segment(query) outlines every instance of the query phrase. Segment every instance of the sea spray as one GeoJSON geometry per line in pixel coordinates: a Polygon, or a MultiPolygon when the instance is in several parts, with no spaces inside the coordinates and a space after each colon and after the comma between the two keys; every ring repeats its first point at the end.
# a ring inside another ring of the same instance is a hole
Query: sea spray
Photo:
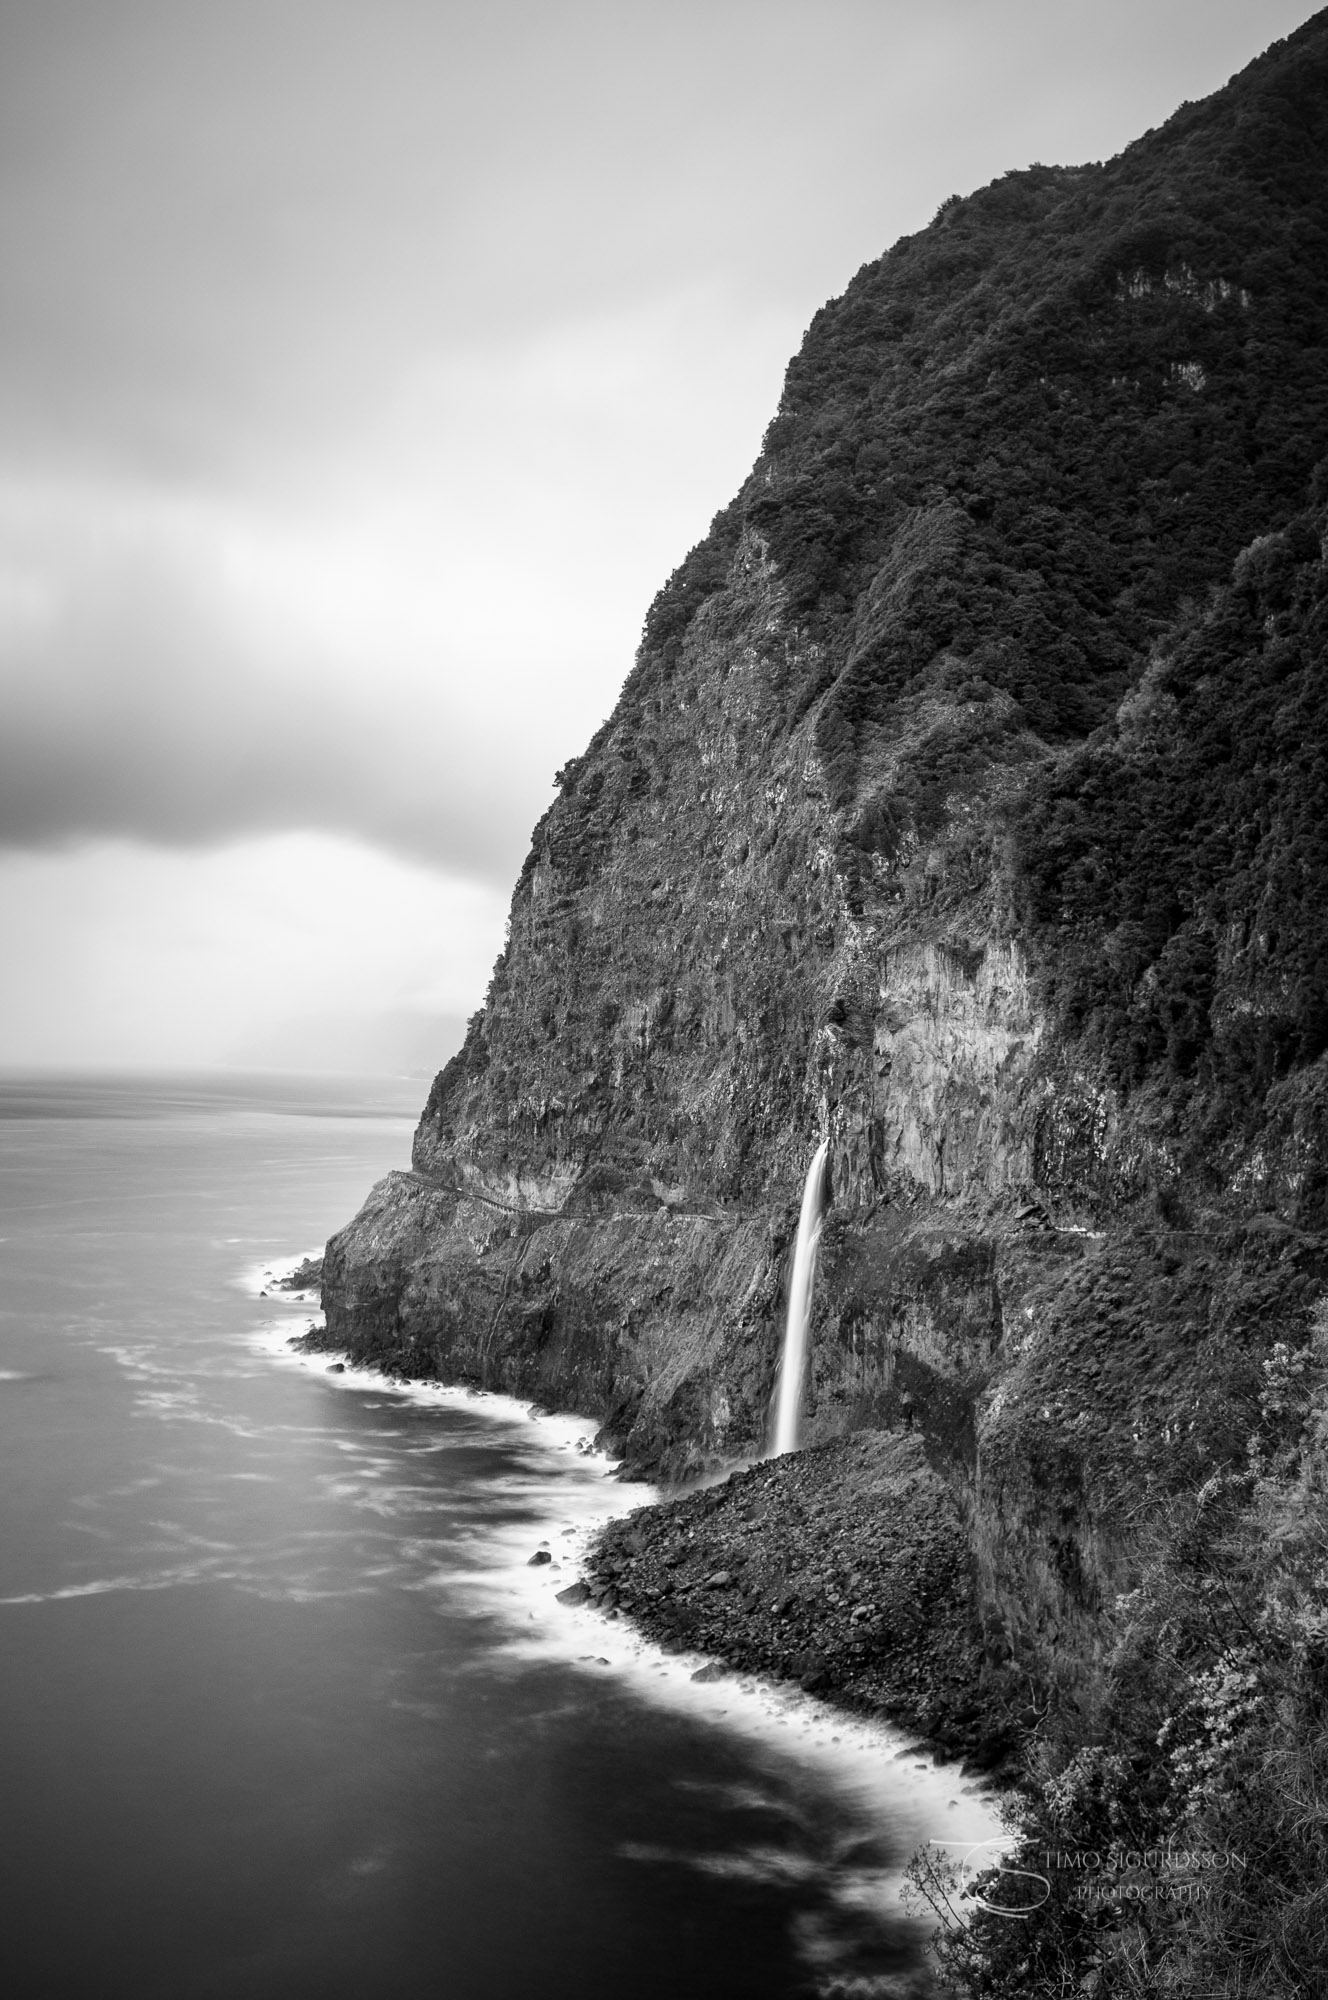
{"type": "Polygon", "coordinates": [[[785,1340],[780,1365],[772,1451],[773,1456],[798,1449],[800,1412],[816,1261],[823,1216],[827,1142],[822,1142],[811,1162],[804,1187],[790,1286],[785,1340]]]}

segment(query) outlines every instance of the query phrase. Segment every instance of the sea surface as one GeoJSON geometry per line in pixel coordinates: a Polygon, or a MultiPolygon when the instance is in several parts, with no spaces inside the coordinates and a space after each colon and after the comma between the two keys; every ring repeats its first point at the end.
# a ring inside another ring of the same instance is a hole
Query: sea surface
{"type": "Polygon", "coordinates": [[[739,1679],[694,1683],[701,1659],[659,1655],[622,1622],[555,1602],[594,1523],[649,1498],[589,1447],[594,1425],[458,1390],[408,1389],[290,1353],[314,1307],[271,1292],[270,1280],[350,1217],[376,1177],[406,1162],[421,1083],[217,1074],[185,1077],[0,1076],[0,1886],[0,1990],[11,2000],[195,2000],[551,2000],[603,1991],[640,1999],[928,1992],[919,1929],[898,1907],[901,1865],[929,1837],[961,1845],[995,1831],[990,1810],[963,1778],[801,1696],[739,1679]]]}

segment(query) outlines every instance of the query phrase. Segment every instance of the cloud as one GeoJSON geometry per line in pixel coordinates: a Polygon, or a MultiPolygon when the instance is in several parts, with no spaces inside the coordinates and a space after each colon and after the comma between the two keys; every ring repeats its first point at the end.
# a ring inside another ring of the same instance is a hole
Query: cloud
{"type": "Polygon", "coordinates": [[[461,1022],[479,1004],[502,938],[507,895],[493,888],[448,878],[342,838],[303,834],[240,841],[199,854],[97,840],[70,854],[0,853],[0,929],[5,937],[6,977],[0,985],[0,1047],[7,1063],[164,1065],[231,1062],[316,1068],[432,1069],[456,1047],[461,1022]]]}
{"type": "Polygon", "coordinates": [[[0,845],[37,846],[110,835],[198,845],[251,832],[310,827],[353,833],[463,874],[510,882],[559,764],[579,750],[615,700],[654,588],[707,525],[687,441],[672,419],[684,397],[706,433],[707,484],[723,494],[741,480],[779,379],[745,365],[752,324],[720,293],[681,293],[481,352],[439,352],[386,385],[375,414],[270,485],[221,492],[124,475],[15,475],[0,484],[0,845]]]}
{"type": "Polygon", "coordinates": [[[745,0],[658,10],[506,0],[489,9],[414,0],[240,0],[221,10],[161,0],[49,0],[0,13],[0,840],[20,848],[115,836],[193,845],[298,827],[347,833],[494,883],[511,879],[558,765],[577,752],[615,700],[652,595],[746,474],[806,317],[858,262],[927,218],[940,196],[1028,156],[1107,151],[1183,92],[1197,88],[1303,7],[1207,0],[1201,61],[1189,1],[1149,6],[1148,64],[1127,28],[1144,10],[1025,0],[1004,10],[945,0],[929,13],[879,0],[745,0]]]}
{"type": "Polygon", "coordinates": [[[8,540],[0,576],[0,845],[37,846],[108,835],[199,845],[251,832],[314,827],[352,831],[469,874],[507,877],[527,833],[531,804],[548,790],[547,752],[454,696],[445,667],[431,677],[416,659],[359,653],[263,585],[260,562],[280,568],[281,543],[249,547],[234,523],[204,511],[155,506],[129,511],[116,495],[58,497],[35,532],[32,495],[16,503],[25,519],[8,540]]]}

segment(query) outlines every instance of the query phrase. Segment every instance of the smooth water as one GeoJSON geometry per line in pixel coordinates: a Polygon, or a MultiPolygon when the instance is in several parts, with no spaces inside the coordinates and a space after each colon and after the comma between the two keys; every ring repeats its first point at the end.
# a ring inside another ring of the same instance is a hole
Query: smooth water
{"type": "Polygon", "coordinates": [[[458,1392],[410,1392],[287,1357],[285,1338],[308,1323],[309,1308],[259,1295],[255,1271],[317,1246],[388,1167],[405,1163],[420,1086],[215,1077],[205,1079],[0,1079],[0,1783],[3,1799],[3,1990],[7,1995],[308,2000],[570,1996],[601,1988],[648,1998],[925,1991],[919,1937],[895,1905],[898,1865],[922,1838],[990,1830],[972,1789],[796,1695],[689,1679],[699,1662],[666,1658],[595,1613],[557,1605],[586,1526],[643,1498],[585,1448],[593,1427],[458,1392]],[[556,1560],[527,1567],[540,1541],[556,1560]]]}
{"type": "Polygon", "coordinates": [[[780,1362],[772,1456],[798,1449],[801,1409],[815,1273],[824,1208],[824,1179],[828,1147],[823,1140],[811,1161],[804,1186],[790,1283],[785,1338],[780,1362]]]}

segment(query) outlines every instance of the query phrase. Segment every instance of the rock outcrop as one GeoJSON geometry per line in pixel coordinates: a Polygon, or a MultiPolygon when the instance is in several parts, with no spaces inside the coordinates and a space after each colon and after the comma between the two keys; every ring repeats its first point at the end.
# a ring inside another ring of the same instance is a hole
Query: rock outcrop
{"type": "Polygon", "coordinates": [[[701,1674],[716,1678],[722,1667],[797,1681],[810,1692],[923,1733],[932,1744],[990,1769],[1000,1764],[1017,1732],[1016,1688],[978,1670],[980,1611],[964,1520],[951,1485],[929,1465],[919,1436],[861,1431],[813,1451],[787,1454],[667,1504],[631,1514],[607,1528],[592,1557],[587,1597],[607,1612],[622,1610],[669,1650],[700,1648],[716,1658],[701,1674]]]}

